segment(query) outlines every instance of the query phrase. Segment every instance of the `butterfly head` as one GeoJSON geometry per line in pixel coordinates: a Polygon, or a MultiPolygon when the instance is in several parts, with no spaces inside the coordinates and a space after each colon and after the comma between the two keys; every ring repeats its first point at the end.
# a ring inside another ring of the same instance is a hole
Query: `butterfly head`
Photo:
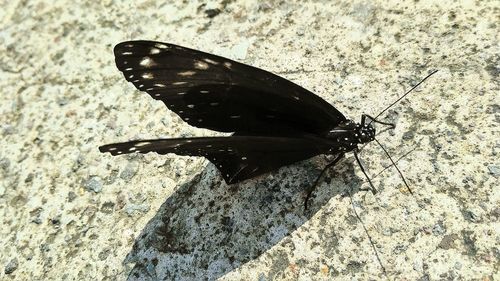
{"type": "Polygon", "coordinates": [[[355,126],[354,131],[354,136],[357,137],[357,142],[360,143],[367,143],[373,141],[375,138],[376,131],[375,130],[371,123],[365,124],[361,123],[357,123],[355,126]]]}
{"type": "Polygon", "coordinates": [[[372,124],[365,122],[357,123],[351,120],[347,120],[342,122],[333,129],[329,131],[327,138],[331,139],[340,145],[340,150],[347,152],[353,150],[357,148],[358,144],[368,143],[374,140],[376,131],[372,124]]]}

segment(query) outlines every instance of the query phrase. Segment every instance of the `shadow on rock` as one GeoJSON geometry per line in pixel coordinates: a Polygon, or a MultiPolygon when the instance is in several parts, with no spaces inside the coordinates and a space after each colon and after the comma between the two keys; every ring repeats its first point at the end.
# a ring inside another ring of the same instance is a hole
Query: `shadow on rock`
{"type": "Polygon", "coordinates": [[[311,199],[311,207],[309,211],[304,211],[305,190],[313,183],[320,170],[326,163],[318,157],[312,160],[307,160],[291,166],[281,168],[280,171],[234,185],[225,185],[213,164],[208,164],[205,170],[190,181],[180,186],[172,196],[167,199],[136,240],[132,250],[127,256],[124,263],[136,263],[129,276],[129,280],[213,280],[256,258],[278,243],[308,220],[331,198],[345,192],[347,188],[360,186],[360,180],[353,175],[353,165],[348,161],[341,161],[336,168],[324,177],[311,199]],[[316,167],[313,163],[320,163],[316,167]]]}

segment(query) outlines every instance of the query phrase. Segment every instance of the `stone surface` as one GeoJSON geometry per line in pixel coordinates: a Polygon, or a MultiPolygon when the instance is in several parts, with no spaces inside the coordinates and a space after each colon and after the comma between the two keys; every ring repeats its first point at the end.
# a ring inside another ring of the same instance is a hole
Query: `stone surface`
{"type": "Polygon", "coordinates": [[[332,280],[398,279],[417,280],[497,280],[500,261],[499,130],[499,83],[498,4],[494,1],[251,1],[55,1],[4,1],[0,10],[0,134],[0,248],[1,280],[100,280],[105,279],[164,280],[332,280]],[[98,145],[138,138],[212,136],[218,133],[189,126],[158,102],[128,84],[114,65],[113,45],[128,39],[151,39],[174,43],[229,57],[277,73],[315,92],[352,119],[359,120],[362,113],[375,115],[432,70],[440,71],[382,118],[398,124],[395,130],[377,137],[398,162],[415,194],[410,196],[393,168],[377,174],[390,163],[376,143],[365,146],[361,155],[379,191],[375,196],[362,190],[368,185],[351,154],[323,178],[314,195],[310,212],[302,212],[304,192],[327,162],[319,157],[280,169],[274,173],[233,186],[226,186],[214,166],[201,158],[151,154],[114,157],[98,152],[98,145]],[[384,273],[357,213],[376,246],[384,273]]]}

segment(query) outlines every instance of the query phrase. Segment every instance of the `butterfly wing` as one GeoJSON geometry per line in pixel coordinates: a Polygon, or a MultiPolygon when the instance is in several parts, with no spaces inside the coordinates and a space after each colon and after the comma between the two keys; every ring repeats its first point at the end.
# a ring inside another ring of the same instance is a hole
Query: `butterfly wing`
{"type": "Polygon", "coordinates": [[[269,172],[283,166],[327,152],[331,147],[321,139],[304,137],[238,136],[231,136],[227,137],[209,137],[143,140],[112,144],[99,147],[100,152],[109,152],[113,155],[117,155],[135,152],[143,153],[154,152],[161,154],[174,153],[179,155],[196,156],[203,156],[213,163],[219,170],[227,183],[231,184],[269,172]]]}
{"type": "Polygon", "coordinates": [[[224,132],[243,132],[253,134],[270,134],[294,131],[316,134],[322,134],[346,119],[340,112],[324,100],[305,89],[287,80],[269,72],[222,57],[187,48],[165,43],[149,41],[129,41],[118,44],[114,49],[116,64],[127,80],[133,83],[137,89],[146,92],[156,99],[163,101],[167,107],[176,113],[185,121],[193,126],[224,132]]]}

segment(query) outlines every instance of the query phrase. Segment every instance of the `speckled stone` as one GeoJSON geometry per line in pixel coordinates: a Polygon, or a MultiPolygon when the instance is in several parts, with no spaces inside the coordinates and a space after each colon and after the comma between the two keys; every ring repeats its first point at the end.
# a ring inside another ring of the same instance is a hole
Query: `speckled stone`
{"type": "Polygon", "coordinates": [[[500,139],[498,8],[497,1],[256,1],[13,1],[3,1],[0,15],[0,191],[0,280],[317,280],[498,280],[500,259],[500,186],[498,174],[500,139]],[[397,124],[396,129],[378,136],[410,183],[414,194],[410,195],[394,169],[383,169],[391,163],[376,144],[366,145],[360,154],[379,192],[375,195],[363,191],[368,185],[351,154],[323,178],[314,194],[310,212],[303,211],[304,190],[309,187],[327,161],[321,156],[233,186],[226,186],[214,165],[200,158],[150,154],[113,157],[99,152],[97,146],[129,139],[221,135],[217,132],[191,127],[163,105],[135,89],[115,67],[112,49],[116,43],[132,39],[150,39],[174,43],[229,57],[277,73],[316,93],[350,118],[358,120],[363,113],[375,115],[432,70],[440,71],[381,118],[397,124]],[[373,241],[380,263],[369,241],[365,228],[373,241]]]}
{"type": "Polygon", "coordinates": [[[5,267],[4,272],[6,275],[13,273],[16,270],[18,266],[18,262],[17,258],[13,258],[5,267]]]}
{"type": "Polygon", "coordinates": [[[83,182],[83,184],[84,188],[90,191],[93,191],[97,193],[101,192],[103,187],[102,182],[100,178],[95,176],[92,176],[83,182]]]}

